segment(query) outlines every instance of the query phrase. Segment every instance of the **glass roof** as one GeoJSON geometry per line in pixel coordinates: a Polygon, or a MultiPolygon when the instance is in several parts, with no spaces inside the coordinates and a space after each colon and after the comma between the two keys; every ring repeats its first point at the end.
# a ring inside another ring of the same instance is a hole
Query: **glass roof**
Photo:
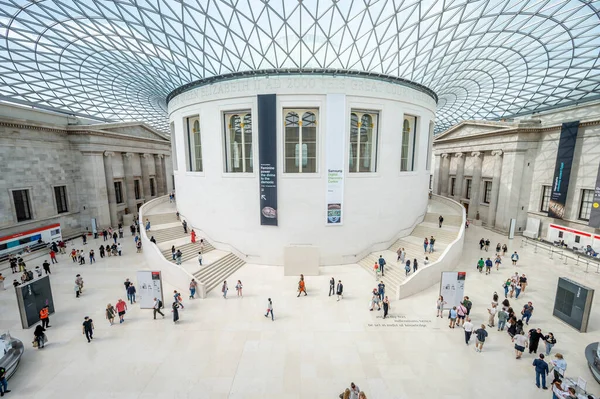
{"type": "Polygon", "coordinates": [[[177,87],[199,79],[232,72],[277,68],[322,68],[364,71],[391,75],[414,81],[433,89],[439,97],[436,131],[440,131],[465,119],[494,119],[600,97],[600,0],[180,0],[0,0],[0,100],[63,110],[74,114],[112,121],[125,120],[144,121],[162,131],[167,131],[166,96],[177,87]]]}

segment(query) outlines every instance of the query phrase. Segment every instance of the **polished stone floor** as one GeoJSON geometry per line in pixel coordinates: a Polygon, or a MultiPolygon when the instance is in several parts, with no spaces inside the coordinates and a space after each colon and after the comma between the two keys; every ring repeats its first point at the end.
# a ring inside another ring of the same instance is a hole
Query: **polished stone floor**
{"type": "MultiPolygon", "coordinates": [[[[550,398],[550,393],[535,388],[531,354],[516,361],[509,336],[492,330],[482,353],[464,345],[462,329],[449,330],[446,319],[435,318],[436,285],[404,301],[392,301],[391,320],[381,320],[381,312],[368,312],[368,306],[375,279],[359,266],[323,267],[321,277],[307,277],[308,297],[296,298],[297,278],[283,276],[281,268],[247,264],[230,278],[230,288],[238,278],[244,282],[244,298],[237,298],[232,288],[226,301],[218,292],[211,292],[207,300],[186,300],[180,323],[175,326],[167,312],[165,319],[152,320],[152,311],[131,307],[124,324],[110,326],[104,318],[105,305],[125,296],[123,282],[126,277],[135,278],[135,271],[146,268],[141,255],[134,252],[132,237],[126,236],[124,257],[106,258],[93,265],[77,266],[64,254],[53,267],[52,284],[57,312],[51,318],[47,347],[39,351],[30,347],[33,330],[21,330],[15,296],[11,289],[0,292],[0,330],[7,330],[28,344],[20,368],[9,382],[12,398],[234,398],[252,399],[335,398],[353,380],[371,399],[472,398],[550,398]],[[346,296],[340,303],[327,295],[330,276],[344,281],[346,296]],[[85,315],[93,318],[96,326],[94,342],[88,344],[80,329],[85,315]],[[73,283],[76,273],[81,273],[85,281],[85,291],[80,299],[74,298],[73,283]],[[275,321],[263,317],[268,297],[273,298],[275,321]]],[[[522,255],[518,271],[528,274],[530,284],[526,293],[512,305],[517,309],[530,299],[536,308],[530,324],[555,333],[558,342],[554,350],[564,354],[568,364],[567,375],[582,376],[597,394],[600,390],[587,369],[583,352],[587,343],[600,341],[600,318],[597,311],[593,313],[588,334],[580,334],[553,317],[551,311],[558,276],[566,276],[600,289],[600,276],[595,270],[585,273],[581,267],[550,260],[543,254],[534,254],[532,247],[520,248],[520,238],[510,241],[473,225],[467,232],[463,261],[458,269],[467,271],[466,292],[474,302],[473,319],[478,324],[485,320],[493,291],[502,292],[501,284],[514,270],[507,259],[500,271],[487,276],[474,271],[480,253],[476,242],[483,236],[509,245],[510,253],[515,249],[522,255]]],[[[174,288],[164,281],[165,293],[171,293],[174,288]]],[[[97,249],[100,240],[91,240],[89,245],[97,249]]],[[[599,295],[593,305],[598,309],[599,295]]],[[[185,292],[187,287],[176,287],[185,292]]]]}

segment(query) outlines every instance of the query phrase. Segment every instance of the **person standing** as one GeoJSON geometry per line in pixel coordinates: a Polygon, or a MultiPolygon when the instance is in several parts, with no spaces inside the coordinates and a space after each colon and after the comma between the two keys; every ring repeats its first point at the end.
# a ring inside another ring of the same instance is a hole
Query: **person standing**
{"type": "Polygon", "coordinates": [[[522,292],[526,292],[525,291],[527,284],[527,278],[525,274],[522,274],[520,278],[519,276],[519,284],[521,288],[522,292]]]}
{"type": "Polygon", "coordinates": [[[506,324],[506,322],[508,318],[508,313],[503,309],[502,309],[497,313],[498,315],[498,331],[503,331],[506,324]]]}
{"type": "Polygon", "coordinates": [[[470,313],[472,306],[472,302],[470,301],[468,296],[464,296],[462,304],[467,308],[467,315],[470,315],[470,313]]]}
{"type": "Polygon", "coordinates": [[[171,252],[172,256],[172,260],[175,261],[176,259],[176,250],[174,245],[172,245],[171,252]]]}
{"type": "Polygon", "coordinates": [[[410,260],[409,258],[406,262],[405,267],[405,276],[408,276],[410,272],[411,269],[410,264],[410,260]]]}
{"type": "Polygon", "coordinates": [[[340,279],[339,281],[338,279],[338,283],[336,289],[337,297],[337,301],[339,301],[341,299],[343,299],[343,285],[340,279]]]}
{"type": "Polygon", "coordinates": [[[172,305],[173,322],[176,323],[179,321],[179,310],[178,310],[180,305],[179,302],[175,301],[174,301],[172,305]]]}
{"type": "Polygon", "coordinates": [[[443,316],[443,305],[447,303],[444,299],[443,296],[440,295],[436,303],[436,317],[438,317],[442,318],[443,316]]]}
{"type": "Polygon", "coordinates": [[[488,310],[489,317],[488,324],[489,327],[494,327],[495,325],[494,321],[497,310],[497,305],[493,304],[488,310]]]}
{"type": "Polygon", "coordinates": [[[117,243],[118,235],[116,231],[115,231],[112,236],[114,243],[115,244],[117,243]]]}
{"type": "Polygon", "coordinates": [[[397,262],[403,261],[401,260],[402,256],[402,248],[400,247],[396,250],[397,256],[397,262]]]}
{"type": "Polygon", "coordinates": [[[501,250],[501,245],[499,242],[496,247],[496,251],[495,251],[497,255],[498,255],[501,250]]]}
{"type": "Polygon", "coordinates": [[[384,267],[386,264],[386,262],[384,258],[380,255],[378,262],[382,277],[384,276],[384,267]]]}
{"type": "Polygon", "coordinates": [[[50,264],[49,264],[46,259],[42,265],[44,270],[44,271],[46,275],[51,274],[50,268],[50,264]]]}
{"type": "Polygon", "coordinates": [[[40,319],[43,328],[47,328],[51,327],[49,324],[49,308],[47,305],[42,308],[39,313],[40,317],[40,319]]]}
{"type": "Polygon", "coordinates": [[[136,230],[135,225],[133,222],[132,225],[130,227],[131,236],[135,236],[136,230]]]}
{"type": "Polygon", "coordinates": [[[90,264],[93,264],[95,261],[95,254],[93,249],[91,249],[89,253],[89,256],[90,264]]]}
{"type": "Polygon", "coordinates": [[[123,236],[124,231],[122,226],[119,226],[118,230],[119,234],[119,238],[124,238],[124,234],[123,236]]]}
{"type": "Polygon", "coordinates": [[[199,266],[202,266],[203,256],[201,251],[199,251],[198,254],[198,258],[199,266]]]}
{"type": "Polygon", "coordinates": [[[485,246],[484,248],[486,252],[488,252],[490,243],[490,241],[491,240],[487,239],[485,241],[485,246]]]}
{"type": "Polygon", "coordinates": [[[176,253],[176,263],[177,265],[181,265],[182,261],[182,253],[180,249],[178,249],[176,253]]]}
{"type": "Polygon", "coordinates": [[[383,300],[385,293],[385,284],[382,282],[384,281],[380,281],[377,288],[378,288],[378,293],[381,301],[382,300],[383,300]]]}
{"type": "Polygon", "coordinates": [[[119,256],[122,256],[122,247],[120,241],[117,245],[117,251],[119,256]]]}
{"type": "Polygon", "coordinates": [[[50,256],[52,264],[58,263],[57,259],[56,258],[56,252],[54,250],[50,250],[50,256]]]}
{"type": "Polygon", "coordinates": [[[523,335],[522,331],[518,331],[518,333],[512,338],[512,342],[516,343],[515,344],[514,347],[516,355],[516,359],[520,359],[528,344],[527,336],[523,335]]]}
{"type": "Polygon", "coordinates": [[[481,238],[479,242],[480,251],[483,250],[484,246],[485,246],[485,242],[484,238],[481,238]]]}
{"type": "Polygon", "coordinates": [[[552,348],[557,342],[552,332],[550,332],[545,336],[541,339],[543,339],[545,343],[546,350],[545,352],[546,356],[549,356],[552,348]]]}
{"type": "Polygon", "coordinates": [[[146,220],[145,229],[146,231],[150,231],[151,227],[150,221],[147,218],[146,220]]]}
{"type": "Polygon", "coordinates": [[[440,215],[438,219],[439,223],[439,228],[441,228],[443,223],[444,219],[442,215],[440,215]]]}
{"type": "Polygon", "coordinates": [[[82,325],[83,334],[87,339],[88,343],[90,343],[93,338],[93,328],[94,330],[93,320],[87,316],[85,316],[84,321],[82,325]]]}
{"type": "Polygon", "coordinates": [[[567,366],[567,362],[564,359],[563,355],[559,353],[555,353],[555,359],[551,361],[554,367],[553,371],[554,373],[554,378],[556,379],[560,379],[564,378],[567,366]]]}
{"type": "Polygon", "coordinates": [[[82,236],[83,245],[87,245],[87,234],[85,233],[83,233],[82,236]]]}
{"type": "Polygon", "coordinates": [[[185,219],[182,223],[183,229],[185,234],[187,234],[187,222],[185,219]]]}
{"type": "Polygon", "coordinates": [[[429,242],[427,237],[425,237],[423,244],[424,249],[424,253],[427,254],[428,246],[429,246],[429,242]]]}
{"type": "Polygon", "coordinates": [[[99,248],[99,253],[101,258],[104,258],[105,256],[105,250],[104,245],[101,245],[99,248]]]}
{"type": "Polygon", "coordinates": [[[545,390],[549,389],[546,385],[546,377],[549,373],[549,369],[548,365],[544,359],[545,358],[544,354],[540,354],[538,359],[535,359],[532,364],[534,366],[536,374],[536,386],[540,389],[540,377],[541,379],[541,387],[545,390]]]}
{"type": "Polygon", "coordinates": [[[37,348],[41,350],[44,346],[45,342],[45,330],[41,325],[37,325],[34,331],[34,343],[37,343],[37,348]]]}
{"type": "Polygon", "coordinates": [[[456,306],[455,306],[451,308],[449,312],[449,320],[450,320],[449,324],[449,328],[453,328],[454,330],[457,317],[457,313],[456,306]]]}
{"type": "Polygon", "coordinates": [[[189,299],[194,299],[198,284],[197,283],[195,280],[196,279],[192,279],[189,285],[189,290],[190,294],[189,299]]]}
{"type": "Polygon", "coordinates": [[[114,321],[116,313],[115,308],[109,303],[106,308],[105,313],[106,318],[109,322],[110,324],[108,325],[112,326],[114,323],[114,321]]]}
{"type": "Polygon", "coordinates": [[[531,329],[529,332],[529,353],[537,353],[537,351],[539,344],[540,340],[544,337],[540,328],[536,328],[538,329],[531,329]]]}
{"type": "Polygon", "coordinates": [[[116,310],[117,310],[120,321],[120,324],[124,322],[124,316],[126,313],[127,307],[126,302],[121,299],[120,298],[115,306],[116,310]]]}
{"type": "Polygon", "coordinates": [[[371,307],[370,311],[373,311],[375,306],[376,304],[379,312],[381,309],[380,301],[379,296],[379,292],[378,294],[377,288],[374,288],[372,294],[371,307]]]}
{"type": "Polygon", "coordinates": [[[465,337],[465,341],[466,345],[469,345],[470,340],[474,326],[473,325],[470,318],[465,319],[467,320],[463,325],[465,337]]]}
{"type": "Polygon", "coordinates": [[[526,324],[528,325],[529,320],[532,315],[534,308],[532,305],[532,302],[527,302],[529,303],[525,304],[521,313],[522,315],[522,319],[520,320],[526,319],[526,324]]]}
{"type": "Polygon", "coordinates": [[[127,289],[128,297],[130,300],[130,304],[136,303],[136,289],[133,283],[131,283],[127,289]]]}
{"type": "Polygon", "coordinates": [[[389,309],[391,309],[388,297],[386,295],[385,298],[383,300],[383,306],[384,312],[383,319],[385,319],[387,317],[389,309]]]}
{"type": "Polygon", "coordinates": [[[480,273],[482,273],[484,265],[485,265],[485,263],[483,259],[484,258],[480,258],[480,259],[477,263],[477,268],[480,273]]]}
{"type": "Polygon", "coordinates": [[[329,282],[329,296],[332,296],[330,295],[335,294],[335,280],[332,276],[329,282]]]}
{"type": "Polygon", "coordinates": [[[163,305],[162,301],[156,298],[154,298],[153,309],[153,316],[155,321],[156,319],[156,315],[157,313],[161,314],[164,319],[164,315],[161,311],[161,309],[163,305]]]}
{"type": "Polygon", "coordinates": [[[477,352],[481,352],[487,336],[488,336],[488,334],[485,328],[485,324],[482,324],[480,328],[475,331],[476,337],[476,350],[477,352]]]}
{"type": "Polygon", "coordinates": [[[404,248],[401,248],[400,259],[400,263],[404,264],[405,262],[406,252],[404,248]]]}
{"type": "Polygon", "coordinates": [[[434,251],[435,238],[432,235],[429,240],[429,253],[433,253],[434,251]]]}
{"type": "Polygon", "coordinates": [[[416,258],[414,259],[413,260],[413,272],[416,272],[418,269],[418,263],[416,258]]]}
{"type": "Polygon", "coordinates": [[[271,298],[268,298],[267,311],[265,315],[265,317],[268,317],[269,313],[271,314],[272,321],[274,321],[273,307],[271,298]]]}
{"type": "Polygon", "coordinates": [[[130,278],[126,278],[125,283],[124,281],[125,290],[126,288],[127,299],[130,300],[129,294],[128,291],[129,286],[132,284],[129,279],[130,278]]]}
{"type": "Polygon", "coordinates": [[[227,299],[227,295],[228,289],[227,281],[224,281],[222,287],[223,298],[226,299],[227,299]]]}
{"type": "Polygon", "coordinates": [[[515,251],[511,256],[512,264],[516,266],[519,259],[519,256],[517,252],[515,251]]]}
{"type": "Polygon", "coordinates": [[[461,324],[465,325],[464,324],[467,313],[467,309],[464,305],[461,302],[457,308],[457,317],[458,319],[457,324],[460,328],[461,324]]]}
{"type": "Polygon", "coordinates": [[[506,253],[508,249],[506,244],[505,243],[502,247],[502,256],[506,256],[506,253]]]}
{"type": "Polygon", "coordinates": [[[238,280],[236,285],[235,287],[237,292],[237,296],[239,297],[243,297],[243,285],[241,281],[242,280],[238,280]]]}
{"type": "Polygon", "coordinates": [[[179,307],[181,307],[183,310],[184,308],[184,307],[182,303],[182,298],[180,293],[176,290],[174,290],[174,296],[173,294],[174,300],[174,301],[178,303],[179,307]]]}
{"type": "Polygon", "coordinates": [[[75,283],[78,288],[77,293],[77,298],[82,292],[82,291],[84,283],[82,278],[80,274],[77,274],[76,277],[75,283]]]}

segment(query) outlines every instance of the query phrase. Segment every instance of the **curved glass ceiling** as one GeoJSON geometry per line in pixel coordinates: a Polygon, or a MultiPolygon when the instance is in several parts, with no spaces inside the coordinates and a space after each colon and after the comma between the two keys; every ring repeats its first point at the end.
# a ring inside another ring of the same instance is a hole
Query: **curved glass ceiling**
{"type": "Polygon", "coordinates": [[[600,0],[473,0],[184,0],[0,0],[0,100],[52,108],[106,120],[139,120],[166,132],[166,96],[173,89],[198,79],[231,72],[277,68],[323,68],[365,71],[392,75],[411,80],[433,89],[439,97],[436,131],[442,130],[465,119],[492,119],[595,98],[600,95],[600,0]]]}

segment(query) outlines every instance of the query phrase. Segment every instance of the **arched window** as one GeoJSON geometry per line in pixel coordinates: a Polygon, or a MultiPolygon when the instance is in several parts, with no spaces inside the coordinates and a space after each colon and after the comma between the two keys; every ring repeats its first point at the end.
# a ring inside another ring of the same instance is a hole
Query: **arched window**
{"type": "Polygon", "coordinates": [[[201,133],[199,121],[199,117],[197,116],[186,118],[187,134],[186,141],[186,160],[188,171],[194,171],[199,172],[203,171],[202,152],[201,133]]]}
{"type": "Polygon", "coordinates": [[[373,111],[354,111],[351,113],[350,134],[349,159],[349,170],[351,173],[356,172],[376,172],[377,140],[377,129],[378,113],[373,111]]]}
{"type": "Polygon", "coordinates": [[[417,117],[405,115],[403,125],[402,137],[401,158],[401,171],[414,171],[415,156],[416,132],[417,117]]]}
{"type": "Polygon", "coordinates": [[[284,110],[284,173],[317,173],[317,120],[318,110],[284,110]]]}
{"type": "Polygon", "coordinates": [[[252,120],[250,111],[243,111],[234,113],[225,113],[225,160],[226,172],[237,173],[251,173],[253,169],[252,144],[252,120]]]}

